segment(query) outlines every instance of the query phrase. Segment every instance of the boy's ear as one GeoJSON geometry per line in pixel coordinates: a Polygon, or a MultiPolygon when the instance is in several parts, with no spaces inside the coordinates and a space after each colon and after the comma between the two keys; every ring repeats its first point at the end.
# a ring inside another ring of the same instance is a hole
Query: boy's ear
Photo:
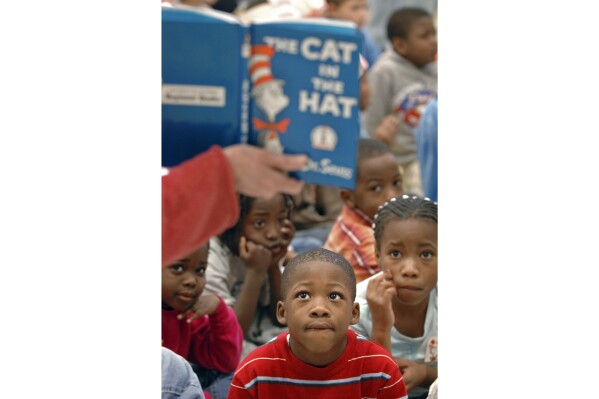
{"type": "Polygon", "coordinates": [[[355,204],[353,191],[345,189],[341,189],[340,194],[342,200],[347,206],[351,208],[355,208],[355,204]]]}
{"type": "Polygon", "coordinates": [[[408,47],[407,41],[403,38],[397,37],[393,37],[391,42],[394,50],[398,53],[403,56],[407,53],[408,47]]]}
{"type": "Polygon", "coordinates": [[[276,314],[277,320],[279,323],[283,325],[287,325],[286,314],[285,307],[283,301],[278,301],[277,306],[276,314]]]}
{"type": "Polygon", "coordinates": [[[359,303],[355,302],[352,306],[352,317],[350,321],[350,325],[354,325],[357,324],[360,318],[360,308],[359,303]]]}

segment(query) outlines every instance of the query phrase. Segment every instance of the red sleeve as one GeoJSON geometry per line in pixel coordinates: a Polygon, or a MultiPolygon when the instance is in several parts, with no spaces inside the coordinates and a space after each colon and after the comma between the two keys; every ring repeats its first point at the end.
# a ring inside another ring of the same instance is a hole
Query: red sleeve
{"type": "Polygon", "coordinates": [[[208,324],[197,319],[192,322],[190,357],[192,361],[207,369],[216,370],[226,374],[234,371],[239,363],[242,350],[243,338],[243,332],[239,324],[236,316],[233,310],[220,298],[220,302],[217,308],[208,318],[208,324]],[[198,325],[194,326],[194,321],[198,321],[198,325]]]}
{"type": "Polygon", "coordinates": [[[190,253],[205,242],[212,236],[220,233],[237,221],[239,214],[239,209],[233,173],[229,164],[221,148],[213,145],[209,150],[170,169],[168,174],[162,177],[162,263],[163,267],[190,253]]]}
{"type": "Polygon", "coordinates": [[[379,392],[378,399],[408,399],[408,395],[405,383],[402,375],[399,369],[395,363],[390,360],[387,365],[387,369],[386,371],[391,377],[384,385],[379,392]]]}

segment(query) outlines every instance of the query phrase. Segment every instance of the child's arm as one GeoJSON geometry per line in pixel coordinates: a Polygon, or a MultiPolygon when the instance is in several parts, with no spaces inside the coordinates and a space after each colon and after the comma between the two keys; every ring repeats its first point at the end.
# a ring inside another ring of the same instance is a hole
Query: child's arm
{"type": "Polygon", "coordinates": [[[370,105],[364,112],[364,121],[365,127],[369,135],[374,138],[375,132],[378,127],[386,116],[392,113],[392,103],[393,95],[392,91],[393,85],[393,77],[389,71],[383,70],[374,71],[368,75],[368,78],[372,93],[370,105]]]}
{"type": "Polygon", "coordinates": [[[220,147],[212,146],[209,150],[170,169],[168,175],[162,177],[162,263],[164,267],[190,252],[209,239],[211,235],[216,234],[235,223],[239,215],[239,209],[237,197],[235,190],[235,176],[226,155],[220,147]],[[217,171],[208,173],[205,171],[217,171]]]}
{"type": "Polygon", "coordinates": [[[247,390],[244,385],[243,381],[238,377],[239,369],[234,376],[231,383],[228,394],[227,399],[250,399],[254,397],[250,392],[256,393],[257,389],[247,390]]]}
{"type": "Polygon", "coordinates": [[[412,361],[405,359],[395,358],[396,362],[402,373],[408,391],[409,391],[418,386],[422,386],[427,387],[434,382],[438,375],[438,369],[429,365],[412,361]]]}
{"type": "Polygon", "coordinates": [[[395,322],[395,318],[392,307],[391,300],[396,291],[394,284],[389,273],[385,272],[371,279],[368,283],[366,297],[372,318],[372,330],[370,336],[371,340],[381,345],[391,353],[391,330],[395,322]]]}
{"type": "Polygon", "coordinates": [[[383,361],[385,362],[383,368],[385,373],[389,375],[390,377],[380,389],[377,398],[380,399],[408,399],[408,392],[409,390],[406,385],[405,379],[396,364],[389,358],[385,358],[383,361]]]}
{"type": "Polygon", "coordinates": [[[399,131],[400,123],[395,115],[390,114],[383,117],[383,118],[374,131],[371,137],[386,144],[391,147],[395,143],[396,137],[399,131]]]}
{"type": "Polygon", "coordinates": [[[234,371],[238,364],[240,359],[242,349],[243,337],[243,333],[233,310],[220,298],[215,295],[212,294],[201,297],[211,302],[211,304],[207,309],[211,311],[208,315],[208,322],[194,323],[192,329],[192,341],[190,353],[192,359],[201,366],[208,369],[216,370],[223,373],[229,373],[234,371]],[[212,305],[215,299],[216,306],[212,305]]]}
{"type": "Polygon", "coordinates": [[[265,275],[271,263],[272,254],[269,250],[261,245],[248,241],[245,237],[241,237],[239,247],[239,253],[246,266],[246,275],[239,295],[233,308],[244,334],[248,331],[254,318],[261,290],[265,280],[265,275]]]}

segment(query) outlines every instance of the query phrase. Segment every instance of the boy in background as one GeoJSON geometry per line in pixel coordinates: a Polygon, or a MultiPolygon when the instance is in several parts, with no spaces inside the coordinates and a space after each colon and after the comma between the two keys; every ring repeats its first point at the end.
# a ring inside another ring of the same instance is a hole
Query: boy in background
{"type": "Polygon", "coordinates": [[[228,399],[247,398],[302,398],[317,397],[321,399],[354,398],[407,398],[407,391],[399,369],[386,350],[348,329],[349,325],[359,321],[359,306],[355,303],[356,283],[352,267],[339,254],[320,248],[316,248],[295,256],[285,268],[282,279],[281,292],[282,301],[278,301],[277,316],[280,323],[288,326],[288,330],[252,352],[239,366],[234,376],[228,399]]]}
{"type": "Polygon", "coordinates": [[[372,92],[371,103],[364,115],[365,127],[370,136],[389,145],[395,154],[401,167],[404,180],[404,189],[408,194],[423,195],[419,164],[417,157],[414,129],[418,126],[420,114],[429,100],[437,97],[437,37],[433,19],[427,11],[419,8],[402,8],[392,14],[387,23],[387,34],[393,48],[385,51],[371,68],[368,76],[372,92]],[[389,120],[397,119],[399,123],[394,126],[389,120]]]}
{"type": "Polygon", "coordinates": [[[402,179],[397,161],[393,153],[387,145],[372,139],[361,138],[358,144],[357,177],[354,190],[341,189],[340,194],[344,204],[340,215],[335,222],[323,247],[340,254],[352,265],[358,282],[363,280],[380,271],[376,260],[374,235],[372,229],[372,224],[378,208],[389,199],[403,194],[402,179]]]}

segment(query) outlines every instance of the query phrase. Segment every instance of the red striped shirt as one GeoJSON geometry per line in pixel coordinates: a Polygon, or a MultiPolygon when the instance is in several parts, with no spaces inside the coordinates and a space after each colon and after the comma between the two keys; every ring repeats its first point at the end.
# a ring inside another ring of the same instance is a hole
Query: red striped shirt
{"type": "Polygon", "coordinates": [[[332,363],[324,367],[311,366],[303,362],[293,355],[287,342],[288,332],[281,333],[277,338],[259,347],[246,357],[235,373],[227,399],[250,398],[309,398],[330,399],[360,399],[373,398],[406,399],[408,396],[403,378],[395,362],[385,349],[348,329],[347,335],[348,339],[346,349],[342,356],[332,363]]]}

